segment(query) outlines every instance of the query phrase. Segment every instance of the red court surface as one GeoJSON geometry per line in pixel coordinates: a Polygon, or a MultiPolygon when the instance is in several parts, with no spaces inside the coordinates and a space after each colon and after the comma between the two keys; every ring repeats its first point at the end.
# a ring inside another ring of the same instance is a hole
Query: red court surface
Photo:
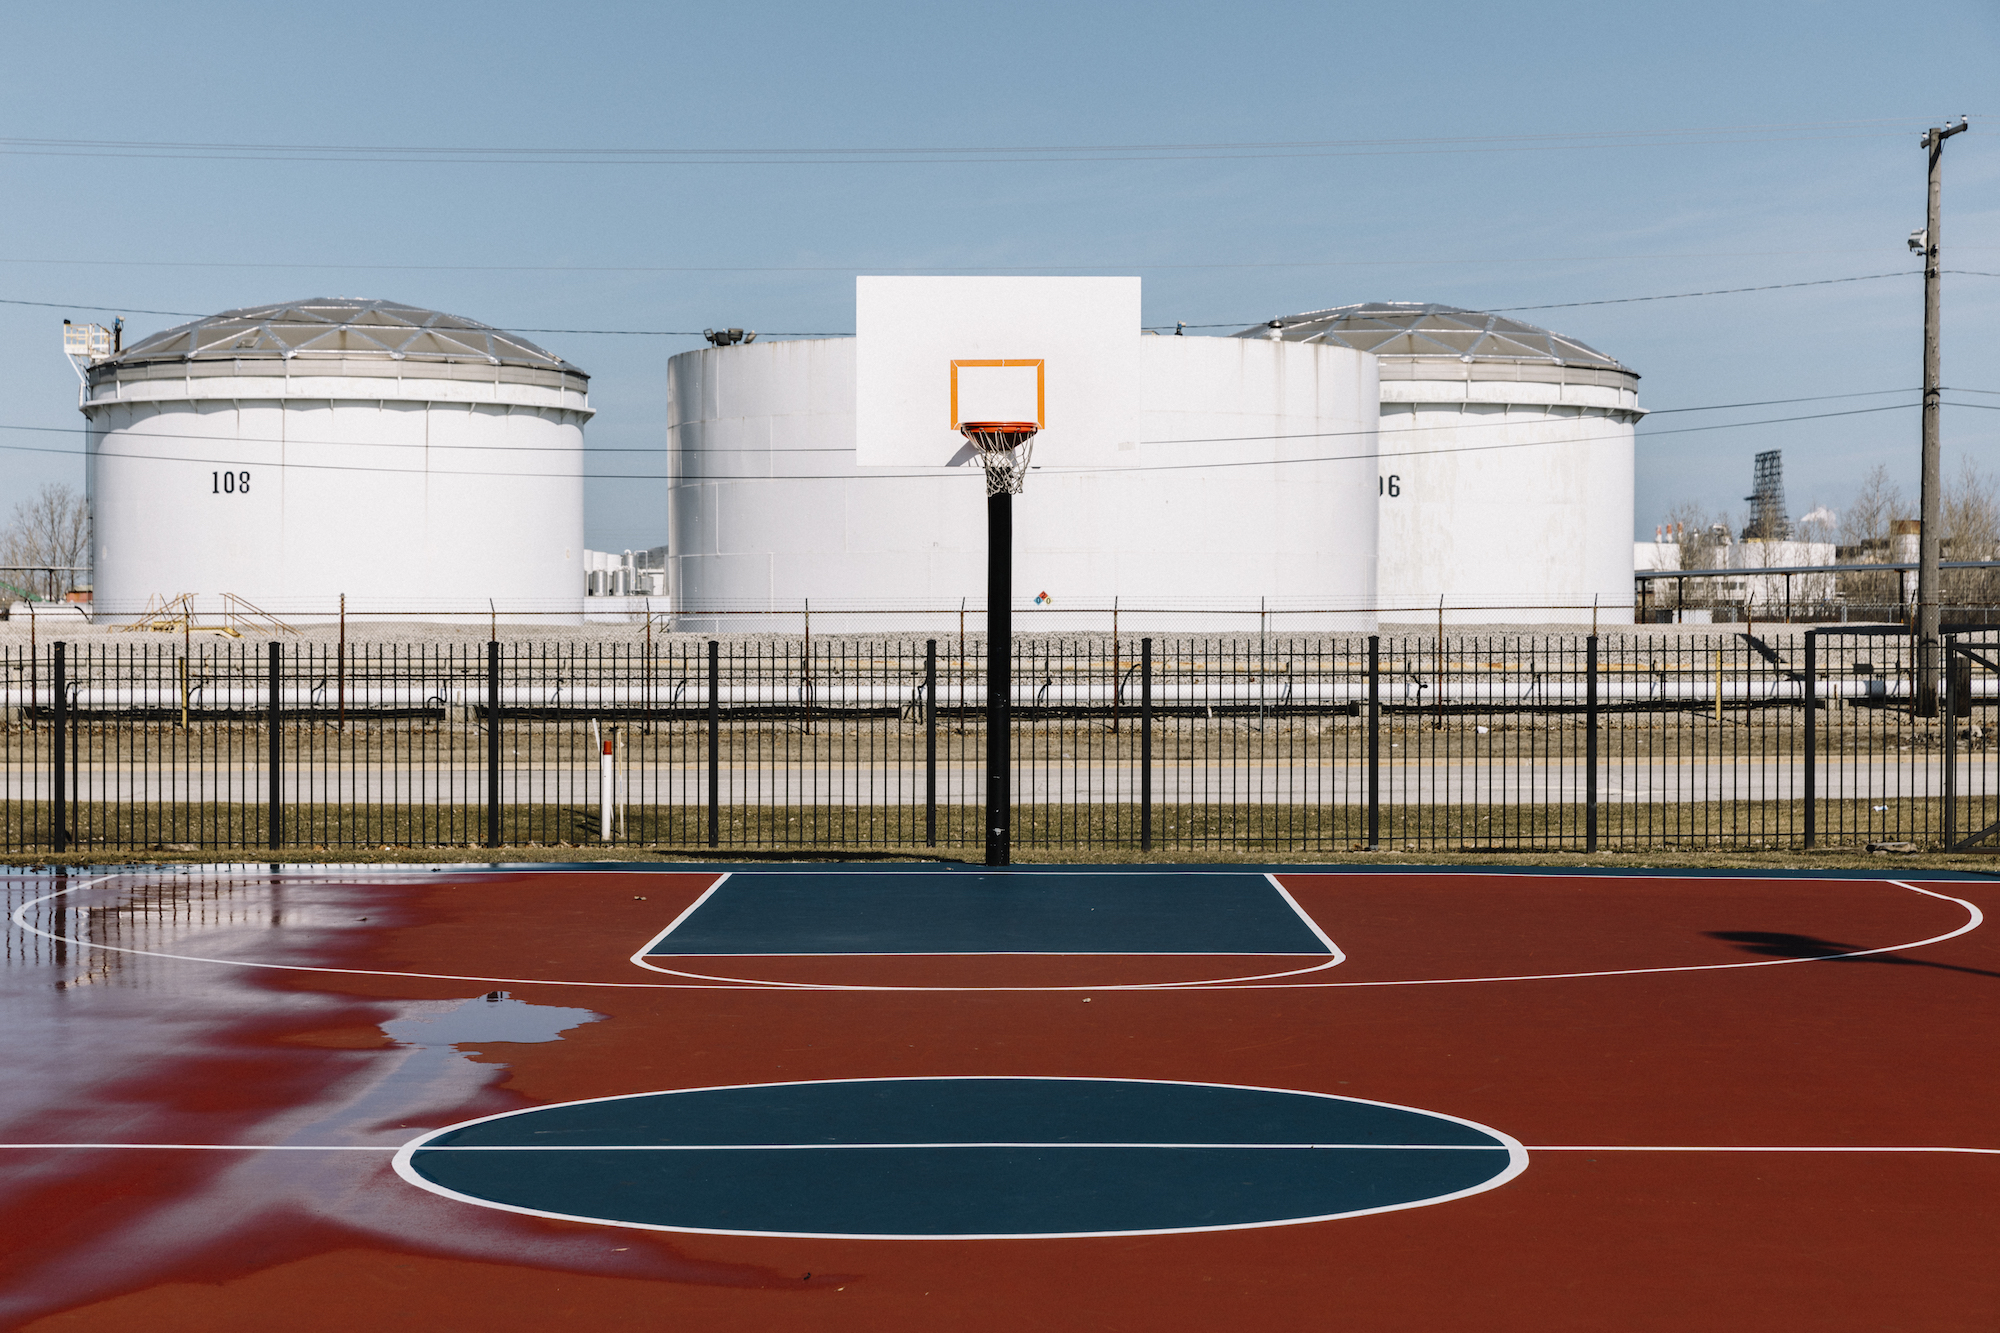
{"type": "Polygon", "coordinates": [[[717,869],[261,872],[248,869],[9,879],[0,1170],[0,1326],[36,1330],[509,1330],[629,1327],[701,1330],[1991,1330],[2000,1327],[2000,948],[1979,915],[2000,905],[1992,880],[1275,871],[1277,881],[1338,955],[1033,954],[649,956],[639,953],[717,883],[717,869]],[[425,1132],[506,1111],[638,1093],[833,1079],[1155,1080],[1330,1094],[1465,1119],[1525,1145],[1526,1169],[1488,1189],[1400,1210],[1239,1229],[1058,1238],[885,1240],[663,1230],[525,1215],[445,1197],[397,1175],[392,1154],[425,1132]]]}

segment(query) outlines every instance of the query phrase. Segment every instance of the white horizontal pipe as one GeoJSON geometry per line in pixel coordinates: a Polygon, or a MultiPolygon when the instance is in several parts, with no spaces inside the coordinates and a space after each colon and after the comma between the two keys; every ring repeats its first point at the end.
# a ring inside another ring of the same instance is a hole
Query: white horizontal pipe
{"type": "MultiPolygon", "coordinates": [[[[1587,682],[1569,675],[1555,680],[1486,679],[1448,680],[1439,685],[1417,677],[1383,677],[1379,696],[1386,707],[1584,706],[1587,682]]],[[[1366,680],[1153,683],[1155,707],[1325,707],[1367,703],[1366,680]]],[[[681,709],[707,706],[706,681],[675,684],[508,685],[500,691],[506,710],[681,709]]],[[[798,707],[805,703],[830,710],[921,706],[922,687],[900,682],[817,681],[808,692],[798,683],[723,686],[717,694],[723,707],[798,707]]],[[[487,699],[484,681],[348,683],[345,705],[355,709],[483,708],[487,699]]],[[[1714,677],[1684,676],[1599,678],[1600,705],[1713,703],[1718,689],[1714,677]]],[[[88,711],[179,710],[183,697],[178,686],[87,686],[71,691],[72,706],[88,711]]],[[[1114,690],[1109,682],[1066,680],[1047,683],[1018,681],[1010,695],[1015,706],[1110,707],[1114,690]]],[[[269,689],[261,683],[210,683],[191,688],[186,702],[193,709],[259,712],[268,707],[269,689]]],[[[1820,681],[1819,699],[1906,700],[1912,691],[1907,679],[1839,678],[1820,681]]],[[[1723,679],[1723,702],[1802,702],[1804,681],[1723,679]]],[[[279,690],[283,710],[332,709],[342,695],[332,686],[285,684],[279,690]]],[[[945,707],[984,707],[984,682],[941,683],[938,702],[945,707]]],[[[50,688],[0,687],[0,707],[51,706],[50,688]]],[[[2000,679],[1982,678],[1971,682],[1974,698],[2000,698],[2000,679]]],[[[1122,707],[1138,709],[1137,681],[1127,681],[1119,695],[1122,707]]]]}

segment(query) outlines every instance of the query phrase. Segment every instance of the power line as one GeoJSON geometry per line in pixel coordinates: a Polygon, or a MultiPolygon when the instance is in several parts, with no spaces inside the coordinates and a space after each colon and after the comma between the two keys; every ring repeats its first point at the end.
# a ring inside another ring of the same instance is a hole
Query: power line
{"type": "Polygon", "coordinates": [[[1493,307],[1491,313],[1572,308],[1665,300],[1671,300],[1840,284],[1891,278],[1912,276],[1917,270],[1895,271],[1839,278],[1815,280],[1649,296],[1509,307],[1493,307]]]}
{"type": "MultiPolygon", "coordinates": [[[[570,453],[668,455],[732,454],[742,452],[733,448],[585,445],[581,451],[571,446],[489,445],[444,446],[418,441],[366,441],[323,439],[296,435],[267,437],[189,432],[167,434],[127,431],[118,438],[172,442],[195,441],[222,444],[291,447],[424,450],[458,448],[488,453],[570,453]]],[[[1733,410],[1774,405],[1844,400],[1856,397],[1918,392],[1914,389],[1894,389],[1663,409],[1650,412],[1646,416],[1733,410]]],[[[1145,441],[1154,444],[1231,443],[1277,439],[1355,437],[1376,433],[1368,429],[1278,436],[1218,437],[1202,440],[1145,441]]],[[[1520,423],[1505,419],[1396,428],[1398,433],[1509,428],[1520,423]]],[[[28,432],[62,434],[90,432],[91,426],[43,426],[0,424],[0,429],[28,432]]],[[[852,445],[790,447],[779,452],[787,456],[798,454],[852,453],[852,445]]]]}
{"type": "MultiPolygon", "coordinates": [[[[98,459],[119,458],[131,461],[184,462],[222,466],[403,475],[509,477],[555,480],[688,481],[695,482],[783,480],[854,481],[918,479],[939,475],[936,468],[913,472],[869,471],[851,474],[785,474],[781,473],[709,474],[677,478],[667,474],[517,472],[480,469],[453,470],[387,467],[156,454],[100,454],[98,459]]],[[[1090,467],[1043,467],[1049,474],[1129,473],[1273,466],[1471,453],[1627,439],[1622,433],[1579,437],[1561,441],[1527,441],[1433,449],[1377,450],[1368,453],[1277,459],[1232,459],[1180,464],[1142,464],[1090,467]]],[[[1903,410],[1919,406],[1909,403],[1745,422],[1717,423],[1644,432],[1644,438],[1763,426],[1903,410]]],[[[1378,439],[1411,433],[1392,430],[1320,432],[1273,436],[1216,437],[1204,439],[1142,441],[1152,445],[1264,442],[1377,435],[1378,439]]],[[[0,445],[0,450],[86,457],[86,451],[22,445],[0,445]]],[[[73,434],[80,427],[41,427],[0,423],[2,430],[73,434]]]]}
{"type": "MultiPolygon", "coordinates": [[[[202,312],[47,302],[0,297],[0,304],[121,314],[149,314],[179,317],[208,318],[220,312],[202,312]]],[[[502,333],[587,334],[623,336],[650,336],[701,337],[709,330],[674,331],[566,328],[500,328],[496,326],[482,326],[502,333]]],[[[852,336],[850,333],[814,332],[759,333],[759,337],[829,337],[852,336]]]]}
{"type": "MultiPolygon", "coordinates": [[[[1503,313],[1684,299],[1859,282],[1917,274],[1917,269],[1827,279],[1635,297],[1508,307],[1489,307],[1474,313],[1503,313]]],[[[700,337],[708,330],[647,330],[627,329],[487,326],[500,333],[658,337],[700,337]]],[[[15,298],[0,298],[0,304],[121,314],[145,314],[205,319],[218,312],[207,312],[38,301],[15,298]]],[[[1259,324],[1260,320],[1145,326],[1145,331],[1162,332],[1176,328],[1243,328],[1259,324]]],[[[853,337],[852,331],[783,331],[762,333],[761,337],[853,337]]],[[[1956,275],[2000,277],[2000,273],[1965,270],[1944,270],[1956,275]]]]}
{"type": "MultiPolygon", "coordinates": [[[[1558,309],[1682,299],[1832,285],[1899,277],[1920,276],[1922,271],[1913,269],[1836,278],[1645,296],[1535,305],[1481,307],[1469,312],[1485,314],[1558,309]]],[[[1266,321],[1240,320],[1223,322],[1149,326],[1154,331],[1165,332],[1175,328],[1247,328],[1266,321]]],[[[1965,270],[1943,270],[1950,275],[2000,277],[2000,273],[1965,270]]]]}
{"type": "Polygon", "coordinates": [[[1290,159],[1397,154],[1452,154],[1716,145],[1784,139],[1834,139],[1891,136],[1896,122],[1887,118],[1752,126],[1686,127],[1661,130],[1593,130],[1531,135],[1414,137],[1333,140],[931,147],[643,147],[639,148],[507,146],[330,145],[0,137],[0,153],[11,155],[127,159],[496,165],[672,166],[676,165],[847,166],[1290,159]]]}
{"type": "Polygon", "coordinates": [[[900,147],[879,145],[841,148],[791,146],[770,148],[658,146],[632,148],[512,145],[480,149],[459,145],[286,144],[191,141],[96,140],[0,136],[0,143],[33,146],[97,145],[122,148],[413,153],[432,152],[539,152],[580,155],[633,155],[656,154],[722,155],[739,153],[840,155],[845,154],[958,152],[980,154],[1019,152],[1263,149],[1442,143],[1498,143],[1568,139],[1615,139],[1713,133],[1737,133],[1760,136],[1771,132],[1902,125],[1900,117],[1717,126],[1671,127],[1659,130],[1599,130],[1536,134],[1283,141],[1206,141],[1157,143],[966,145],[950,147],[900,147]]]}
{"type": "Polygon", "coordinates": [[[1837,394],[1819,395],[1773,400],[1759,400],[1720,405],[1654,409],[1647,409],[1647,417],[1695,412],[1717,411],[1753,407],[1833,400],[1869,396],[1881,396],[1894,393],[1918,393],[1919,389],[1913,387],[1906,389],[1895,389],[1875,391],[1859,391],[1837,394]]]}
{"type": "Polygon", "coordinates": [[[734,273],[953,274],[1146,271],[1409,267],[1525,263],[1600,263],[1700,259],[1793,258],[1805,255],[1878,254],[1880,246],[1763,251],[1667,252],[1605,255],[1527,255],[1463,258],[1296,260],[1183,263],[1120,262],[955,265],[931,264],[920,266],[867,263],[804,265],[553,265],[549,264],[329,263],[230,261],[79,259],[0,256],[0,263],[57,266],[220,269],[301,271],[635,273],[681,274],[734,273]]]}
{"type": "MultiPolygon", "coordinates": [[[[1644,438],[1738,428],[1905,410],[1920,404],[1905,403],[1746,422],[1717,423],[1642,432],[1644,438]]],[[[1171,444],[1255,442],[1350,436],[1374,433],[1384,436],[1393,436],[1402,432],[1392,429],[1379,431],[1307,432],[1279,435],[1261,435],[1140,441],[1145,444],[1171,444]]],[[[1301,459],[1297,460],[1231,460],[1210,464],[1164,465],[1169,468],[1212,466],[1239,466],[1246,462],[1267,461],[1278,462],[1335,461],[1339,460],[1301,459]]],[[[1475,452],[1486,448],[1515,446],[1468,446],[1463,448],[1419,451],[1441,453],[1475,452]]],[[[1427,429],[1463,429],[1455,425],[1427,429]]],[[[1593,438],[1622,438],[1614,435],[1593,438]]]]}

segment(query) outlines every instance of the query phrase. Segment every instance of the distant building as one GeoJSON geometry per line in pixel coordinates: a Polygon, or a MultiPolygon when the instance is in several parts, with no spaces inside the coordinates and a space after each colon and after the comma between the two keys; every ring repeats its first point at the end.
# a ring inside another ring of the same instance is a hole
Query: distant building
{"type": "MultiPolygon", "coordinates": [[[[1731,600],[1752,607],[1772,607],[1829,601],[1835,596],[1835,576],[1830,573],[1772,574],[1722,581],[1736,585],[1731,600]]],[[[1779,567],[1822,566],[1834,563],[1836,546],[1830,541],[1777,540],[1750,537],[1734,543],[1727,549],[1727,568],[1749,570],[1779,567]]]]}
{"type": "Polygon", "coordinates": [[[641,622],[649,615],[663,615],[669,608],[669,546],[663,545],[645,549],[608,552],[585,549],[583,555],[585,590],[584,611],[586,622],[641,622]]]}

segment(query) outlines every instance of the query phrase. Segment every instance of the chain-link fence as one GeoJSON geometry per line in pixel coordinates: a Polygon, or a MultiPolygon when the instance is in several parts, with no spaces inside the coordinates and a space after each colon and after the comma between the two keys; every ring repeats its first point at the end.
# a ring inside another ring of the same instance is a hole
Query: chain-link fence
{"type": "MultiPolygon", "coordinates": [[[[1012,835],[1015,847],[1189,851],[1769,848],[1890,842],[1970,846],[2000,820],[2000,635],[1954,635],[1926,682],[1908,633],[1826,628],[1789,635],[1553,635],[1058,637],[1016,639],[1011,739],[1012,835]]],[[[743,637],[713,641],[675,634],[652,643],[326,644],[186,640],[0,647],[2,846],[12,852],[627,844],[695,848],[978,849],[984,840],[985,694],[981,638],[743,637]]]]}

